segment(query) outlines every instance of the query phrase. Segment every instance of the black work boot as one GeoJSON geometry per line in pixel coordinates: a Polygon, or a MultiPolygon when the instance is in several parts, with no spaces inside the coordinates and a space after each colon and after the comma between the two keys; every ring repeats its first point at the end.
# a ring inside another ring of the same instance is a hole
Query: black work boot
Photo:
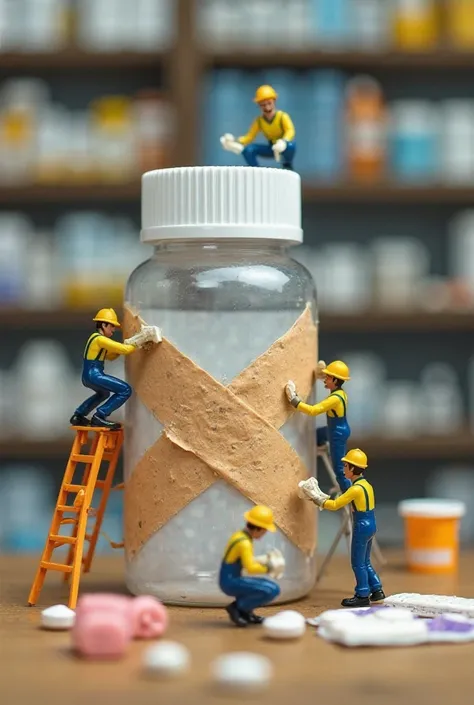
{"type": "Polygon", "coordinates": [[[264,617],[258,615],[253,612],[254,611],[249,612],[245,612],[241,610],[240,609],[240,613],[245,620],[250,624],[260,624],[264,622],[264,617]]]}
{"type": "Polygon", "coordinates": [[[248,623],[243,617],[237,608],[236,602],[233,602],[225,608],[232,622],[237,626],[242,627],[246,627],[248,623]]]}
{"type": "Polygon", "coordinates": [[[355,595],[351,598],[346,598],[342,600],[341,605],[344,607],[349,607],[353,608],[360,607],[370,607],[370,602],[369,597],[363,597],[355,595]]]}
{"type": "Polygon", "coordinates": [[[384,593],[383,589],[380,588],[380,589],[373,591],[370,596],[370,601],[372,602],[376,602],[383,601],[386,597],[384,593]]]}
{"type": "Polygon", "coordinates": [[[120,423],[116,423],[109,420],[103,417],[101,417],[96,414],[95,413],[91,420],[90,425],[96,427],[102,427],[106,428],[110,430],[118,430],[122,427],[120,423]]]}
{"type": "Polygon", "coordinates": [[[70,419],[70,424],[73,426],[90,426],[90,422],[88,418],[85,416],[76,412],[75,412],[70,419]]]}

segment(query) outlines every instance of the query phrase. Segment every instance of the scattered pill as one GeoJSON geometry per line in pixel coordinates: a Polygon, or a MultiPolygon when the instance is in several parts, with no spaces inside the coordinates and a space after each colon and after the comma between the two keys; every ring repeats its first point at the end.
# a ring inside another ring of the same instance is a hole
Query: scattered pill
{"type": "Polygon", "coordinates": [[[55,630],[66,630],[71,629],[74,625],[76,616],[75,612],[66,606],[61,604],[60,604],[49,607],[41,612],[41,626],[46,629],[55,630]]]}
{"type": "Polygon", "coordinates": [[[305,633],[306,627],[306,619],[299,613],[292,610],[286,610],[264,620],[263,625],[263,631],[266,637],[277,639],[292,639],[299,638],[305,633]]]}
{"type": "Polygon", "coordinates": [[[216,682],[221,686],[232,688],[247,690],[259,690],[265,688],[269,683],[273,675],[273,668],[269,659],[263,656],[249,652],[234,652],[222,656],[216,659],[212,665],[212,674],[216,682]]]}
{"type": "Polygon", "coordinates": [[[151,646],[144,652],[144,666],[147,672],[151,675],[163,675],[170,676],[180,674],[188,668],[190,661],[190,655],[188,649],[180,643],[169,641],[162,641],[151,646]]]}

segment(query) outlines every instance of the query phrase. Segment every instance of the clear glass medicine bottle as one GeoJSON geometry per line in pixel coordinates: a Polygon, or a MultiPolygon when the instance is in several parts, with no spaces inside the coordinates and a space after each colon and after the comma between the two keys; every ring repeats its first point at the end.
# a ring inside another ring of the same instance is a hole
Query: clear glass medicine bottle
{"type": "MultiPolygon", "coordinates": [[[[296,173],[279,169],[242,167],[189,167],[146,172],[142,182],[142,242],[154,245],[154,255],[130,274],[124,303],[135,310],[147,324],[159,326],[166,338],[186,356],[225,386],[291,328],[309,302],[317,326],[316,292],[310,273],[288,255],[289,248],[302,242],[300,178],[296,173]]],[[[126,583],[134,594],[152,593],[167,603],[198,605],[223,605],[230,601],[218,588],[218,574],[224,548],[230,535],[244,526],[243,513],[254,504],[223,480],[218,480],[159,529],[126,564],[126,583]]],[[[309,558],[280,531],[267,535],[254,546],[258,555],[275,546],[282,551],[286,561],[279,602],[300,598],[313,587],[316,571],[315,556],[309,558]]],[[[134,394],[127,404],[125,428],[125,479],[126,483],[140,457],[153,445],[164,429],[134,394]]],[[[312,475],[316,471],[314,419],[303,414],[292,414],[280,431],[301,458],[312,475]]],[[[185,402],[186,389],[175,389],[185,402]]]]}

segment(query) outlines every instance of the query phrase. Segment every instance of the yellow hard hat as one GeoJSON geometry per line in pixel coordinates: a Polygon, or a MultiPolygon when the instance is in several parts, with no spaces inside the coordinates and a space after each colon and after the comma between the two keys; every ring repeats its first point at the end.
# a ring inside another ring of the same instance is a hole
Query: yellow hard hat
{"type": "Polygon", "coordinates": [[[254,99],[254,103],[259,103],[266,100],[272,99],[276,100],[278,96],[276,92],[271,85],[261,85],[257,90],[254,99]]]}
{"type": "Polygon", "coordinates": [[[273,521],[273,513],[270,508],[262,505],[255,506],[244,514],[245,519],[251,524],[260,528],[262,528],[272,532],[276,532],[276,527],[273,521]]]}
{"type": "Polygon", "coordinates": [[[110,308],[105,308],[100,310],[99,310],[95,317],[94,316],[93,321],[100,322],[109,323],[119,328],[121,327],[114,309],[110,308]]]}
{"type": "Polygon", "coordinates": [[[348,367],[344,362],[338,360],[330,363],[327,367],[322,370],[323,373],[333,377],[347,382],[350,378],[350,371],[348,367]]]}
{"type": "Polygon", "coordinates": [[[365,469],[368,465],[367,459],[367,455],[360,449],[351,449],[342,459],[342,460],[356,467],[365,469]]]}

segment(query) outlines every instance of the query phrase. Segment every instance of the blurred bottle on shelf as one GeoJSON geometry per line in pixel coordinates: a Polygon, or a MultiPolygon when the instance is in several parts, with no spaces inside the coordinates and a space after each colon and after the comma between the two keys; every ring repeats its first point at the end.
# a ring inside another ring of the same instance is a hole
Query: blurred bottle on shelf
{"type": "Polygon", "coordinates": [[[358,50],[381,50],[387,47],[391,28],[390,21],[390,8],[389,4],[383,0],[352,0],[351,7],[351,21],[353,37],[351,42],[358,50]]]}
{"type": "Polygon", "coordinates": [[[407,438],[412,437],[421,432],[420,423],[424,411],[420,401],[419,385],[411,380],[391,380],[386,383],[383,404],[380,417],[381,423],[381,434],[387,437],[394,437],[407,438]]]}
{"type": "MultiPolygon", "coordinates": [[[[444,181],[449,184],[474,184],[474,101],[468,100],[448,100],[442,102],[440,107],[441,113],[441,171],[444,181]]],[[[474,14],[474,2],[472,6],[474,14]]]]}
{"type": "Polygon", "coordinates": [[[47,85],[43,80],[22,78],[5,81],[0,90],[0,183],[7,185],[15,185],[21,183],[31,183],[34,179],[37,149],[37,134],[38,116],[41,109],[49,98],[47,85]]]}
{"type": "Polygon", "coordinates": [[[134,52],[161,51],[169,49],[174,38],[175,8],[174,0],[136,0],[132,3],[128,0],[81,0],[77,6],[77,41],[80,47],[86,51],[105,52],[134,51],[134,52]]]}
{"type": "Polygon", "coordinates": [[[351,372],[351,379],[344,387],[349,395],[350,411],[349,421],[351,428],[351,432],[355,435],[371,435],[380,431],[379,421],[383,412],[386,378],[386,367],[382,357],[372,352],[362,351],[358,352],[344,351],[336,356],[344,360],[348,365],[351,372]]]}
{"type": "Polygon", "coordinates": [[[16,359],[13,372],[15,378],[16,394],[16,435],[41,440],[60,438],[64,435],[65,425],[70,409],[68,392],[72,371],[63,346],[53,339],[31,339],[22,346],[16,359]]]}
{"type": "Polygon", "coordinates": [[[318,279],[325,291],[325,310],[331,313],[344,312],[342,313],[358,312],[369,307],[371,302],[370,269],[370,264],[367,260],[365,248],[361,245],[349,242],[327,244],[320,249],[321,265],[323,280],[318,279]]]}
{"type": "Polygon", "coordinates": [[[138,156],[139,171],[143,173],[147,171],[162,168],[171,163],[172,153],[172,125],[173,113],[170,103],[164,100],[160,91],[144,90],[136,94],[133,107],[134,115],[134,123],[136,127],[136,140],[138,156]]]}
{"type": "Polygon", "coordinates": [[[395,42],[397,49],[404,51],[422,51],[435,48],[439,40],[440,25],[439,16],[440,7],[437,0],[395,0],[394,13],[393,17],[395,42]]]}
{"type": "Polygon", "coordinates": [[[53,493],[53,484],[45,469],[34,466],[14,464],[2,468],[2,491],[0,497],[0,548],[3,553],[31,553],[41,551],[48,531],[54,506],[53,493]]]}
{"type": "Polygon", "coordinates": [[[306,153],[298,157],[298,164],[303,161],[305,172],[317,180],[325,182],[336,182],[342,177],[344,166],[344,149],[342,137],[344,126],[344,78],[340,72],[328,70],[310,72],[308,79],[308,89],[303,97],[307,105],[304,117],[304,127],[307,138],[305,149],[299,151],[306,153]]]}
{"type": "Polygon", "coordinates": [[[68,12],[70,8],[70,0],[15,0],[23,4],[25,28],[24,40],[20,47],[22,51],[43,52],[49,52],[60,51],[68,44],[68,12]]]}
{"type": "Polygon", "coordinates": [[[124,96],[106,96],[95,101],[92,105],[92,122],[94,149],[96,160],[95,167],[98,180],[104,180],[108,182],[128,182],[135,174],[135,164],[134,141],[131,100],[124,96]]]}
{"type": "Polygon", "coordinates": [[[32,223],[26,216],[20,213],[0,213],[0,305],[15,307],[20,305],[25,299],[26,288],[25,283],[27,272],[27,265],[26,258],[33,231],[32,223]]]}
{"type": "Polygon", "coordinates": [[[470,51],[474,49],[474,0],[449,0],[446,9],[447,28],[446,32],[449,43],[457,50],[470,51]]]}
{"type": "Polygon", "coordinates": [[[384,172],[385,161],[386,117],[382,91],[380,84],[369,76],[358,76],[348,82],[346,89],[346,141],[348,172],[350,177],[358,181],[378,181],[384,172]]]}
{"type": "Polygon", "coordinates": [[[409,100],[401,100],[393,103],[390,110],[390,149],[391,155],[390,164],[395,177],[400,181],[410,183],[420,183],[433,182],[439,175],[439,114],[437,108],[427,101],[409,100]]]}
{"type": "Polygon", "coordinates": [[[350,0],[310,0],[311,14],[311,22],[315,44],[317,49],[343,49],[347,44],[351,37],[350,12],[350,0]]]}
{"type": "Polygon", "coordinates": [[[46,231],[37,231],[30,239],[25,257],[26,263],[26,275],[24,281],[24,290],[21,304],[24,309],[45,310],[54,310],[61,305],[58,287],[59,270],[57,257],[53,247],[53,239],[51,233],[46,231]]]}
{"type": "Polygon", "coordinates": [[[464,282],[469,291],[474,302],[474,209],[467,209],[456,214],[451,220],[448,226],[449,242],[449,272],[452,278],[464,282]]]}
{"type": "Polygon", "coordinates": [[[68,178],[67,159],[70,148],[70,136],[71,132],[69,112],[63,106],[51,104],[43,107],[38,113],[37,138],[37,146],[35,164],[35,176],[34,181],[40,184],[56,184],[68,178]]]}
{"type": "Polygon", "coordinates": [[[420,285],[429,274],[430,266],[429,251],[421,241],[415,239],[402,237],[392,238],[376,238],[372,244],[373,282],[373,299],[376,306],[388,310],[410,310],[417,306],[420,285]]]}
{"type": "Polygon", "coordinates": [[[425,426],[424,430],[427,434],[438,435],[446,435],[453,434],[461,429],[464,421],[463,404],[459,383],[454,369],[450,364],[434,362],[426,365],[421,374],[421,387],[420,394],[424,409],[423,418],[425,426]]]}

